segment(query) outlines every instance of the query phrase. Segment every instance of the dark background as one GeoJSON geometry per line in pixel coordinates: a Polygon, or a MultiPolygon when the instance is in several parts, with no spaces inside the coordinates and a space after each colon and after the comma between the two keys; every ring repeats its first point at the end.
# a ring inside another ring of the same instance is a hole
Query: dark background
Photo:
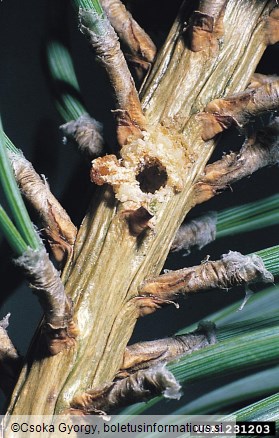
{"type": "MultiPolygon", "coordinates": [[[[92,189],[89,182],[89,165],[72,144],[64,145],[58,127],[63,122],[54,106],[45,70],[44,43],[48,30],[48,9],[53,1],[23,0],[7,0],[0,3],[1,12],[0,18],[1,47],[0,52],[0,104],[2,120],[5,131],[17,147],[22,149],[25,155],[33,164],[38,173],[45,174],[52,190],[69,213],[77,226],[85,213],[92,189]]],[[[9,334],[21,353],[25,353],[41,315],[37,299],[29,290],[26,283],[11,261],[12,254],[4,240],[0,238],[0,270],[1,284],[0,305],[0,318],[11,312],[9,334]]],[[[227,293],[218,291],[200,294],[181,301],[181,308],[179,312],[172,307],[164,309],[138,323],[133,340],[150,339],[171,335],[184,326],[202,319],[208,314],[244,296],[242,290],[233,290],[227,293]]],[[[108,135],[112,137],[112,118],[110,111],[113,106],[106,78],[102,70],[97,66],[84,38],[78,31],[75,15],[69,3],[68,20],[70,32],[69,37],[76,70],[84,98],[91,114],[97,119],[103,122],[108,135]]],[[[188,257],[184,257],[180,254],[170,255],[165,266],[170,269],[176,269],[197,264],[209,253],[213,260],[230,249],[249,253],[262,248],[263,242],[267,247],[277,243],[278,225],[264,230],[224,239],[210,245],[203,250],[188,257]]],[[[205,211],[224,208],[268,196],[277,190],[278,176],[278,168],[260,170],[256,175],[234,185],[233,191],[228,191],[205,205],[197,207],[190,214],[191,218],[205,211]]],[[[181,1],[159,1],[138,0],[132,2],[135,16],[145,29],[149,31],[158,45],[162,42],[169,28],[181,1]]],[[[258,71],[269,74],[278,73],[278,44],[267,50],[259,66],[258,71]]],[[[238,132],[232,131],[226,134],[224,142],[230,148],[239,147],[243,139],[238,132]]],[[[35,213],[30,211],[33,221],[39,225],[35,213]]],[[[218,150],[215,155],[215,159],[221,157],[222,151],[218,150]]]]}

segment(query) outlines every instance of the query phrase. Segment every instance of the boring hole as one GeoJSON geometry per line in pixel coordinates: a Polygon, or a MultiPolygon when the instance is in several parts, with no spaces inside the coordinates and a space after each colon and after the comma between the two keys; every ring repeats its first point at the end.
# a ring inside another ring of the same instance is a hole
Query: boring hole
{"type": "Polygon", "coordinates": [[[166,169],[158,160],[155,159],[145,163],[144,166],[137,175],[136,178],[139,183],[141,191],[147,193],[151,193],[153,194],[162,187],[165,187],[168,177],[166,169]]]}

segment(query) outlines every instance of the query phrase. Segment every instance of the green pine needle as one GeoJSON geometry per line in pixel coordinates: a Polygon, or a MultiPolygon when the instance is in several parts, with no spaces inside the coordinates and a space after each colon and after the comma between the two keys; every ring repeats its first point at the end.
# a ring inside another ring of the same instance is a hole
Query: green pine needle
{"type": "Polygon", "coordinates": [[[91,10],[95,11],[98,15],[103,16],[104,14],[104,12],[100,3],[99,0],[73,0],[73,3],[76,8],[81,8],[87,10],[91,10]]]}
{"type": "Polygon", "coordinates": [[[276,421],[276,436],[278,436],[279,428],[279,394],[278,392],[268,397],[250,405],[244,408],[240,409],[229,415],[222,417],[221,421],[230,421],[233,417],[237,419],[237,421],[276,421]]]}
{"type": "Polygon", "coordinates": [[[276,246],[258,251],[254,254],[256,254],[261,257],[267,270],[272,273],[275,277],[279,275],[279,261],[278,263],[279,257],[279,245],[276,246]]]}
{"type": "Polygon", "coordinates": [[[230,235],[238,234],[255,230],[274,225],[279,223],[279,194],[277,194],[272,196],[255,202],[242,205],[224,210],[217,213],[216,238],[221,238],[230,235]]]}
{"type": "Polygon", "coordinates": [[[20,235],[27,245],[36,250],[40,245],[39,240],[27,211],[17,184],[15,178],[7,153],[5,136],[3,131],[0,126],[0,181],[10,209],[12,213],[16,226],[20,235]]]}
{"type": "Polygon", "coordinates": [[[50,40],[47,45],[47,60],[50,74],[56,89],[56,106],[64,121],[67,122],[74,120],[87,113],[80,94],[79,86],[70,54],[64,44],[57,40],[50,40]]]}
{"type": "Polygon", "coordinates": [[[79,16],[80,24],[86,28],[97,36],[105,36],[107,32],[110,27],[110,24],[104,12],[99,0],[73,0],[73,4],[79,11],[79,16]]]}
{"type": "MultiPolygon", "coordinates": [[[[217,327],[222,327],[243,322],[244,321],[256,318],[260,320],[263,314],[267,320],[271,318],[275,315],[279,314],[279,286],[271,286],[269,288],[256,293],[252,296],[242,310],[238,311],[244,301],[242,300],[238,301],[212,314],[208,315],[205,319],[213,322],[219,326],[217,327]]],[[[183,328],[176,333],[176,335],[181,335],[196,329],[196,324],[192,324],[183,328]]]]}
{"type": "Polygon", "coordinates": [[[184,405],[172,413],[172,415],[179,415],[187,413],[187,415],[201,415],[214,414],[221,410],[228,409],[228,407],[235,405],[240,402],[246,401],[268,395],[275,391],[279,391],[279,366],[278,366],[259,372],[255,373],[246,377],[239,379],[210,392],[184,405]]]}
{"type": "Polygon", "coordinates": [[[75,74],[74,69],[73,63],[69,52],[67,48],[63,44],[57,40],[51,40],[47,46],[47,55],[49,66],[50,72],[54,80],[62,81],[72,86],[75,90],[80,91],[78,82],[75,74]]]}
{"type": "Polygon", "coordinates": [[[21,150],[17,149],[14,144],[13,144],[9,138],[5,133],[3,130],[4,139],[6,147],[10,152],[17,154],[22,154],[21,150]]]}
{"type": "Polygon", "coordinates": [[[28,247],[17,230],[12,222],[9,218],[2,206],[0,204],[0,228],[3,234],[6,238],[10,246],[17,256],[21,256],[27,249],[28,247]]]}
{"type": "MultiPolygon", "coordinates": [[[[278,363],[279,357],[279,347],[278,342],[279,328],[279,324],[272,327],[256,330],[236,336],[233,327],[231,333],[230,338],[220,342],[215,345],[183,357],[176,363],[167,366],[173,373],[180,383],[188,383],[228,374],[233,374],[237,372],[252,369],[258,366],[265,367],[278,363]]],[[[244,330],[248,324],[246,320],[243,324],[244,330]]]]}

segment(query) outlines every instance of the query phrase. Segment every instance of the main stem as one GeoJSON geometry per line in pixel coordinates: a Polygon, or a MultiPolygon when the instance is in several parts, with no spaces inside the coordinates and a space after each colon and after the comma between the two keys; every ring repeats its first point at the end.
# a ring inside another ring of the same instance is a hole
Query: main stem
{"type": "Polygon", "coordinates": [[[201,174],[215,146],[217,141],[203,142],[200,136],[200,123],[195,114],[214,98],[243,90],[251,77],[265,48],[264,41],[264,21],[260,20],[273,2],[265,1],[229,0],[224,21],[226,30],[223,45],[218,53],[212,54],[205,51],[195,53],[188,50],[182,30],[184,21],[192,2],[187,0],[182,7],[145,87],[142,100],[146,115],[151,127],[161,123],[184,144],[188,144],[187,151],[190,158],[189,171],[185,178],[183,191],[175,195],[161,207],[155,231],[149,231],[141,239],[131,236],[126,221],[110,188],[97,190],[79,232],[72,262],[63,275],[67,292],[74,302],[76,319],[80,332],[76,347],[52,357],[46,357],[40,337],[36,337],[30,350],[27,363],[21,374],[8,410],[12,414],[58,414],[67,409],[74,395],[113,379],[121,364],[124,350],[131,335],[137,318],[137,310],[131,298],[137,295],[138,286],[147,276],[159,274],[170,248],[174,235],[192,204],[192,186],[201,174]]]}

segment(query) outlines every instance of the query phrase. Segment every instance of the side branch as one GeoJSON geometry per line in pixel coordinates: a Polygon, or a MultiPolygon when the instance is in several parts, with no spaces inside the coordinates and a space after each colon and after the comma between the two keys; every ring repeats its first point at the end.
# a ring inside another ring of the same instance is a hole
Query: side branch
{"type": "Polygon", "coordinates": [[[9,156],[15,175],[16,179],[21,191],[32,206],[40,215],[45,232],[54,255],[57,261],[64,262],[71,256],[73,250],[73,246],[76,238],[77,230],[66,212],[51,192],[46,181],[37,174],[32,165],[23,155],[21,152],[17,153],[13,153],[9,151],[9,156]]]}
{"type": "Polygon", "coordinates": [[[115,112],[117,120],[117,132],[119,144],[122,145],[126,143],[128,136],[141,137],[141,131],[144,130],[146,123],[145,118],[142,112],[141,106],[134,82],[128,68],[116,34],[109,22],[106,16],[100,16],[93,10],[88,10],[80,8],[79,13],[80,29],[82,33],[86,35],[89,40],[91,45],[95,52],[97,60],[103,65],[107,72],[115,94],[116,102],[116,108],[115,112]]]}
{"type": "Polygon", "coordinates": [[[171,251],[175,252],[183,249],[186,250],[186,254],[190,253],[193,248],[201,249],[202,248],[214,240],[215,240],[216,234],[217,212],[210,212],[202,216],[192,220],[181,226],[175,236],[174,240],[172,244],[171,251]]]}
{"type": "Polygon", "coordinates": [[[73,320],[73,308],[71,300],[67,296],[65,292],[64,287],[58,272],[52,264],[44,247],[37,250],[28,249],[23,255],[14,260],[15,264],[21,268],[31,283],[30,286],[38,296],[43,308],[45,316],[43,331],[46,337],[49,350],[52,355],[56,354],[65,349],[75,345],[75,338],[78,332],[75,324],[73,320]]]}
{"type": "Polygon", "coordinates": [[[156,48],[150,37],[146,33],[133,18],[131,14],[126,9],[123,3],[119,0],[101,0],[101,3],[112,25],[119,36],[120,40],[126,44],[130,50],[132,55],[148,63],[153,63],[156,53],[156,48]]]}
{"type": "Polygon", "coordinates": [[[146,297],[145,302],[145,308],[141,306],[141,316],[150,313],[150,310],[156,310],[153,303],[159,299],[163,301],[173,299],[179,294],[192,293],[215,288],[228,289],[234,286],[245,285],[257,282],[273,282],[273,275],[265,268],[262,258],[254,254],[250,255],[243,255],[240,253],[231,251],[227,254],[222,256],[220,260],[216,261],[207,261],[197,266],[191,267],[169,272],[160,276],[145,280],[139,287],[139,294],[146,297]]]}
{"type": "Polygon", "coordinates": [[[123,362],[120,373],[132,373],[140,369],[147,368],[173,360],[181,356],[190,354],[194,351],[199,350],[217,342],[216,340],[215,325],[214,323],[202,321],[204,322],[199,323],[197,330],[187,334],[153,341],[140,342],[127,347],[124,354],[123,362]]]}
{"type": "Polygon", "coordinates": [[[276,165],[279,160],[279,143],[278,139],[279,129],[279,118],[277,117],[274,121],[263,130],[258,131],[254,139],[249,139],[242,147],[239,153],[232,153],[224,156],[221,160],[206,166],[204,176],[194,185],[194,205],[199,204],[208,200],[233,183],[245,177],[250,175],[259,169],[267,166],[276,165]]]}
{"type": "Polygon", "coordinates": [[[79,117],[75,120],[72,120],[60,126],[61,130],[67,139],[71,139],[76,142],[80,151],[86,154],[90,159],[100,156],[104,154],[105,150],[105,142],[103,136],[103,128],[102,124],[87,114],[85,113],[79,117]]]}
{"type": "Polygon", "coordinates": [[[164,364],[156,367],[145,370],[140,370],[128,377],[105,385],[99,388],[89,390],[73,399],[69,413],[82,414],[104,414],[118,408],[130,405],[137,402],[141,402],[162,394],[167,398],[175,399],[179,399],[181,395],[180,392],[181,387],[171,372],[166,369],[164,364]]]}
{"type": "Polygon", "coordinates": [[[205,109],[205,112],[198,115],[202,124],[202,139],[205,141],[212,139],[217,134],[223,131],[233,125],[240,127],[240,128],[249,122],[251,118],[265,112],[277,110],[279,106],[279,80],[268,82],[254,89],[247,89],[245,92],[234,95],[224,99],[216,99],[209,103],[205,109]]]}
{"type": "Polygon", "coordinates": [[[250,80],[247,88],[255,89],[256,88],[265,84],[270,83],[276,81],[278,81],[279,79],[278,75],[266,75],[259,73],[254,73],[251,78],[250,80]]]}

